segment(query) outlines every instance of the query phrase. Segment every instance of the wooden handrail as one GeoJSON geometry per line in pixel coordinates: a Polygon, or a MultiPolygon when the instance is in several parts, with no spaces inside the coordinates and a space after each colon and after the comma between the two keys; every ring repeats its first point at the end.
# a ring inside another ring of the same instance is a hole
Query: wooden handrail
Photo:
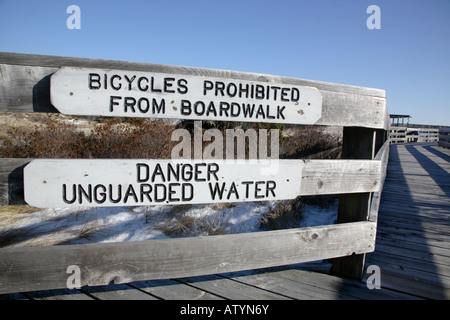
{"type": "MultiPolygon", "coordinates": [[[[0,293],[60,288],[66,287],[68,265],[78,265],[81,269],[81,285],[96,285],[163,278],[191,276],[272,266],[334,258],[333,273],[344,276],[360,278],[364,264],[364,254],[374,250],[378,207],[385,176],[389,150],[387,135],[389,121],[384,90],[261,74],[105,60],[4,53],[0,53],[0,111],[15,112],[57,112],[50,102],[50,77],[63,66],[191,75],[251,81],[261,81],[273,84],[299,85],[316,88],[322,95],[322,115],[315,125],[342,126],[344,131],[344,148],[342,160],[294,160],[301,162],[303,167],[300,195],[340,194],[338,221],[335,225],[243,234],[134,242],[25,248],[0,248],[0,293]]],[[[3,204],[23,204],[23,167],[33,159],[0,159],[0,199],[3,204]]]]}

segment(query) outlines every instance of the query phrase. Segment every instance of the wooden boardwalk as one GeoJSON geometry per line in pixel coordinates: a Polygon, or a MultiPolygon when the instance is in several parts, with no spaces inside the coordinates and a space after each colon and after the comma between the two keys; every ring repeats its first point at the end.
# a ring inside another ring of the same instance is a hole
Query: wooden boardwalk
{"type": "Polygon", "coordinates": [[[439,148],[434,144],[409,144],[407,145],[391,145],[387,176],[382,195],[378,219],[377,239],[375,252],[366,255],[366,266],[377,265],[381,272],[381,289],[368,289],[365,282],[366,275],[362,281],[345,279],[328,274],[329,263],[325,262],[282,267],[188,278],[144,281],[123,284],[94,287],[83,287],[78,290],[55,290],[2,295],[0,299],[98,299],[102,300],[121,299],[139,299],[155,300],[159,299],[220,300],[226,299],[239,300],[273,300],[284,299],[327,300],[350,299],[450,299],[450,150],[439,148]]]}
{"type": "Polygon", "coordinates": [[[79,290],[63,289],[1,295],[0,299],[78,300],[90,300],[94,299],[105,300],[156,300],[160,299],[169,300],[318,300],[356,300],[363,299],[367,300],[380,299],[418,299],[413,296],[386,289],[376,290],[369,290],[363,282],[355,280],[345,279],[329,275],[325,273],[310,270],[303,265],[256,270],[178,279],[171,279],[142,281],[125,284],[91,287],[83,287],[79,290]]]}
{"type": "Polygon", "coordinates": [[[391,145],[387,176],[382,195],[378,218],[378,228],[375,252],[367,255],[366,265],[374,264],[380,266],[382,277],[381,281],[383,287],[431,299],[450,299],[450,149],[437,147],[435,143],[391,145]]]}

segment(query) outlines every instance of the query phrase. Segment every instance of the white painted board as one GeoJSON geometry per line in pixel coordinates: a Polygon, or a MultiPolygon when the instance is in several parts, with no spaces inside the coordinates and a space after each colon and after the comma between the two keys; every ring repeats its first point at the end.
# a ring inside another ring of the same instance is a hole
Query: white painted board
{"type": "Polygon", "coordinates": [[[300,192],[302,173],[304,165],[303,161],[293,160],[150,160],[65,159],[35,159],[24,168],[24,184],[25,200],[29,205],[37,207],[88,207],[154,205],[168,205],[188,203],[210,203],[291,199],[296,197],[300,192]]]}
{"type": "Polygon", "coordinates": [[[307,124],[314,124],[322,117],[322,95],[318,89],[313,87],[270,82],[220,78],[197,75],[188,75],[116,70],[63,67],[51,76],[51,102],[62,114],[94,116],[162,118],[202,120],[307,124]]]}

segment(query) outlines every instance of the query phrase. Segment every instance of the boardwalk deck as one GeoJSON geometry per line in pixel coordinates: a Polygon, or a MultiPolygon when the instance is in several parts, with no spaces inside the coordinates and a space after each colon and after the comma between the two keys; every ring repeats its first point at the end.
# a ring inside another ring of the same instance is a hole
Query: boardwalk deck
{"type": "Polygon", "coordinates": [[[378,220],[378,228],[375,252],[367,255],[366,265],[374,264],[380,267],[382,275],[382,287],[392,289],[430,299],[450,299],[450,150],[438,147],[432,143],[416,144],[391,145],[389,162],[387,175],[381,199],[378,220]]]}
{"type": "Polygon", "coordinates": [[[327,273],[329,264],[325,262],[317,264],[308,264],[188,278],[144,281],[125,284],[96,287],[84,287],[78,290],[54,290],[3,295],[0,299],[98,299],[102,300],[121,299],[143,299],[150,300],[161,299],[216,300],[231,299],[235,300],[324,299],[330,300],[347,299],[450,299],[450,150],[439,148],[434,144],[412,144],[408,145],[391,145],[388,170],[379,211],[376,251],[366,256],[366,266],[373,265],[379,266],[381,271],[381,289],[369,290],[364,281],[344,279],[327,273]]]}
{"type": "Polygon", "coordinates": [[[294,266],[247,271],[187,278],[142,281],[125,284],[91,287],[83,287],[78,290],[63,289],[1,295],[0,299],[29,300],[93,300],[156,300],[160,299],[167,300],[295,300],[366,300],[381,299],[385,300],[408,299],[417,299],[417,297],[387,289],[375,290],[369,290],[363,282],[355,280],[345,279],[316,271],[312,271],[307,267],[299,265],[294,266]]]}

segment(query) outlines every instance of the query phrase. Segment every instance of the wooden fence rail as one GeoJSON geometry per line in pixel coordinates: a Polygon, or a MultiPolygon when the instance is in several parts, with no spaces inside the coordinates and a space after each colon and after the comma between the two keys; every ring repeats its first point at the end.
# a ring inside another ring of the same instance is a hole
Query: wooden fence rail
{"type": "Polygon", "coordinates": [[[441,129],[435,128],[418,128],[410,127],[412,128],[404,127],[400,127],[392,126],[390,129],[390,139],[391,143],[403,143],[426,142],[434,142],[438,141],[439,137],[439,130],[441,129]]]}
{"type": "Polygon", "coordinates": [[[435,128],[408,128],[407,132],[408,138],[408,142],[434,142],[438,141],[439,129],[435,128]]]}
{"type": "MultiPolygon", "coordinates": [[[[343,156],[341,160],[300,160],[302,168],[300,195],[339,194],[338,222],[332,225],[263,232],[177,239],[101,244],[66,245],[26,248],[0,248],[0,293],[19,292],[46,289],[66,288],[67,284],[67,268],[73,264],[81,269],[81,286],[200,275],[258,268],[334,258],[333,271],[337,275],[358,278],[362,276],[365,253],[374,251],[378,208],[388,160],[389,144],[387,137],[389,121],[384,90],[375,89],[260,74],[126,62],[61,57],[0,53],[0,111],[19,112],[57,112],[50,100],[50,81],[53,74],[63,67],[88,68],[201,76],[250,81],[261,81],[276,85],[297,85],[317,88],[322,96],[322,113],[315,125],[343,126],[343,156]]],[[[24,167],[33,159],[0,159],[0,200],[3,205],[24,204],[23,177],[24,167]]]]}
{"type": "Polygon", "coordinates": [[[406,127],[402,127],[393,126],[390,130],[390,142],[393,143],[406,143],[407,141],[407,129],[406,127]]]}
{"type": "Polygon", "coordinates": [[[450,128],[440,128],[439,131],[439,135],[438,146],[448,148],[450,148],[450,128]]]}

